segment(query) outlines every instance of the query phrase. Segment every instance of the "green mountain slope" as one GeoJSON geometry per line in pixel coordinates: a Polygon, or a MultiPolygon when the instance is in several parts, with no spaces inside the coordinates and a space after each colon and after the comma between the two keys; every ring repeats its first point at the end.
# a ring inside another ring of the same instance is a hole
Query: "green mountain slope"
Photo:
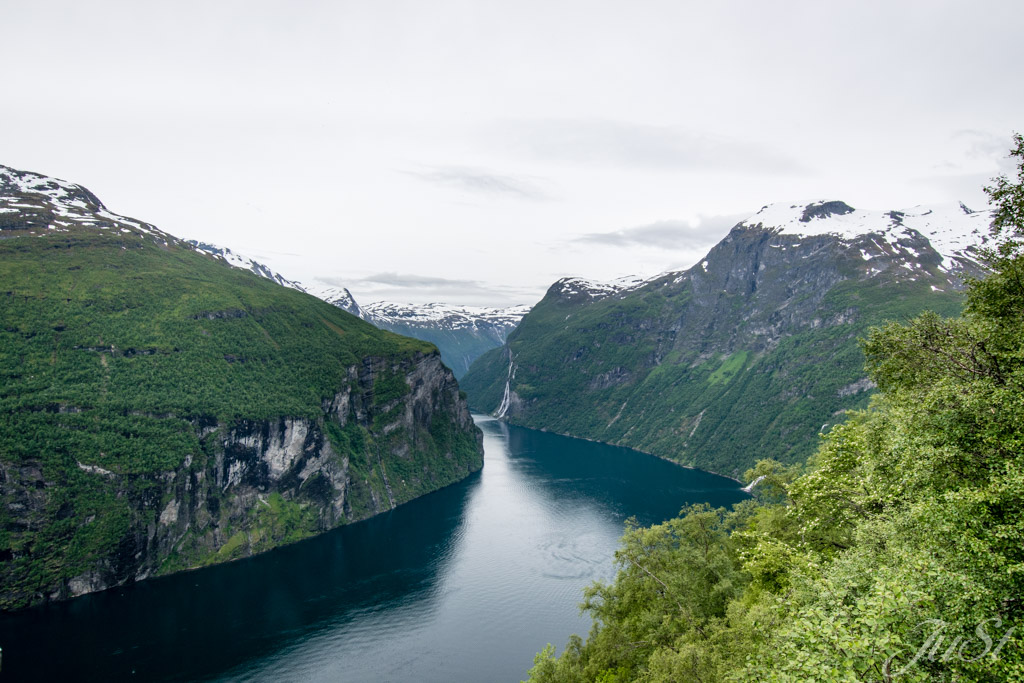
{"type": "Polygon", "coordinates": [[[513,306],[501,309],[475,306],[463,306],[440,303],[414,304],[402,304],[382,301],[360,306],[347,288],[315,282],[311,284],[288,279],[261,263],[232,249],[194,240],[188,240],[189,244],[237,268],[243,269],[291,288],[311,294],[369,322],[378,328],[431,343],[438,348],[443,362],[450,367],[458,380],[466,372],[474,360],[487,351],[500,346],[528,310],[528,306],[513,306]]]}
{"type": "Polygon", "coordinates": [[[247,555],[379,512],[462,478],[482,465],[480,439],[453,377],[431,345],[385,332],[327,303],[229,266],[146,224],[110,214],[94,196],[76,185],[0,167],[0,516],[0,606],[9,607],[71,596],[158,574],[247,555]]]}
{"type": "MultiPolygon", "coordinates": [[[[799,235],[755,219],[739,225],[693,269],[660,277],[637,288],[614,291],[574,279],[557,282],[510,336],[506,345],[479,358],[461,382],[475,409],[499,414],[514,423],[627,446],[734,477],[765,456],[789,463],[804,460],[816,447],[819,433],[842,420],[844,411],[865,406],[872,384],[866,380],[858,340],[872,326],[888,319],[905,320],[926,308],[948,315],[958,314],[962,297],[957,291],[962,273],[978,270],[967,250],[959,256],[938,252],[903,212],[891,212],[877,228],[868,227],[863,233],[799,235]]],[[[857,213],[839,202],[795,208],[797,229],[822,229],[812,222],[857,213]]],[[[958,229],[975,230],[988,217],[963,210],[958,229]]]]}
{"type": "Polygon", "coordinates": [[[535,683],[580,681],[713,682],[894,681],[984,683],[1024,680],[1024,400],[1024,147],[1024,137],[1015,134],[1011,155],[1018,165],[1015,177],[999,176],[985,189],[995,207],[991,231],[997,245],[983,255],[987,276],[967,281],[963,316],[948,319],[926,312],[907,323],[874,328],[864,345],[867,372],[880,388],[868,407],[831,432],[805,466],[787,466],[765,459],[744,476],[757,483],[753,498],[727,509],[698,505],[683,510],[680,518],[646,528],[630,525],[616,554],[617,573],[611,582],[596,582],[585,590],[583,608],[594,620],[586,641],[573,635],[558,657],[550,644],[537,656],[529,680],[535,683]]]}

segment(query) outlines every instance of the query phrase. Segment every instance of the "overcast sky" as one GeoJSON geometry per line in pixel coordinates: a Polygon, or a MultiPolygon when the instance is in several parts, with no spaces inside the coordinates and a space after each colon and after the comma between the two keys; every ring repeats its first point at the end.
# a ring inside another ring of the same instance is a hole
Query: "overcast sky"
{"type": "Polygon", "coordinates": [[[535,302],[551,282],[567,274],[603,279],[691,266],[740,219],[775,201],[841,199],[858,208],[889,209],[960,200],[980,208],[984,181],[1004,169],[1012,131],[1024,131],[1024,3],[1013,1],[710,2],[509,0],[502,1],[228,2],[62,2],[2,0],[4,66],[0,96],[0,163],[78,182],[93,190],[113,211],[148,221],[173,234],[223,244],[261,260],[288,277],[347,285],[362,304],[377,300],[503,305],[535,302]]]}

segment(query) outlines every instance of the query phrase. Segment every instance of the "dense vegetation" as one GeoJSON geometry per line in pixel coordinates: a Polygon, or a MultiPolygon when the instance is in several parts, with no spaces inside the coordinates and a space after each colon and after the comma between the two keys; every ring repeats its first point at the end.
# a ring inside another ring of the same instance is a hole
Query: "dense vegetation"
{"type": "Polygon", "coordinates": [[[857,339],[885,320],[908,320],[927,308],[951,316],[961,311],[962,294],[952,291],[931,247],[918,245],[935,256],[911,277],[896,262],[883,273],[868,275],[885,257],[866,262],[856,248],[844,247],[831,237],[801,238],[738,230],[709,253],[706,272],[698,265],[683,275],[674,273],[631,293],[594,300],[585,295],[566,295],[556,284],[509,337],[506,347],[481,356],[461,381],[475,410],[493,413],[503,398],[511,354],[517,366],[511,387],[517,401],[505,416],[510,422],[629,447],[737,478],[760,458],[769,457],[784,463],[804,462],[817,445],[818,433],[842,421],[844,411],[866,407],[869,394],[857,339]]]}
{"type": "MultiPolygon", "coordinates": [[[[320,300],[228,266],[177,242],[130,230],[114,231],[84,227],[34,236],[13,231],[0,238],[0,577],[4,583],[0,607],[16,606],[48,596],[64,581],[102,565],[127,572],[153,535],[162,511],[174,495],[192,495],[210,481],[201,514],[217,523],[232,495],[226,484],[218,486],[225,434],[235,428],[259,435],[261,425],[288,419],[307,419],[329,438],[340,463],[351,474],[344,519],[357,519],[449,483],[480,467],[481,455],[471,426],[456,425],[454,414],[436,412],[428,424],[412,429],[373,430],[403,410],[412,389],[401,373],[438,353],[432,345],[385,332],[320,300]],[[325,414],[325,403],[348,386],[364,394],[367,424],[348,423],[344,430],[325,414]],[[408,454],[393,461],[381,459],[397,449],[408,454]],[[370,385],[355,386],[357,375],[370,375],[370,385]],[[384,371],[367,373],[373,362],[384,371]]],[[[159,570],[163,572],[249,554],[323,530],[325,521],[318,514],[334,491],[314,475],[293,495],[264,495],[242,516],[226,521],[215,532],[192,525],[159,570]]]]}
{"type": "Polygon", "coordinates": [[[881,389],[869,406],[829,433],[803,472],[765,460],[746,475],[766,477],[756,489],[759,497],[728,510],[694,506],[677,519],[653,527],[628,529],[617,557],[620,570],[614,582],[590,587],[583,606],[596,620],[587,641],[574,637],[558,658],[551,646],[537,657],[531,681],[1024,681],[1024,222],[1024,139],[1017,135],[1013,153],[1020,163],[1017,179],[1000,178],[988,190],[998,209],[992,231],[1005,241],[988,256],[991,276],[970,282],[963,316],[949,319],[929,312],[906,324],[874,328],[863,345],[869,374],[881,389]]]}

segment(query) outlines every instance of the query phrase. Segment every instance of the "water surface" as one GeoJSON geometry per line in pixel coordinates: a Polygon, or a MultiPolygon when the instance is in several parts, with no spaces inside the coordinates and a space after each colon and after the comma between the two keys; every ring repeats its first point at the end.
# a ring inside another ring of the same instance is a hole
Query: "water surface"
{"type": "Polygon", "coordinates": [[[628,516],[648,525],[675,516],[683,505],[696,502],[728,505],[745,497],[736,482],[625,449],[516,427],[477,415],[485,436],[485,468],[462,482],[409,503],[390,512],[254,558],[146,582],[0,618],[1,681],[10,680],[425,681],[517,681],[524,677],[535,653],[550,641],[562,647],[571,633],[587,634],[590,622],[577,611],[584,586],[614,577],[613,555],[628,516]]]}

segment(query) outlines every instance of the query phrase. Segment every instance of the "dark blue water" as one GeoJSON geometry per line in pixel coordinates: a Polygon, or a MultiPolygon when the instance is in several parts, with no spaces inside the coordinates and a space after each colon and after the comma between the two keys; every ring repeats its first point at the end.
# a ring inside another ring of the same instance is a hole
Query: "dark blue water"
{"type": "Polygon", "coordinates": [[[648,525],[675,516],[683,505],[700,501],[726,506],[745,497],[735,482],[628,450],[515,427],[478,416],[485,438],[485,468],[467,480],[402,506],[391,512],[255,558],[146,582],[0,618],[1,681],[32,680],[413,681],[517,681],[524,677],[535,653],[550,641],[561,647],[573,631],[585,635],[591,624],[577,612],[584,586],[614,577],[613,554],[628,516],[648,525]]]}

